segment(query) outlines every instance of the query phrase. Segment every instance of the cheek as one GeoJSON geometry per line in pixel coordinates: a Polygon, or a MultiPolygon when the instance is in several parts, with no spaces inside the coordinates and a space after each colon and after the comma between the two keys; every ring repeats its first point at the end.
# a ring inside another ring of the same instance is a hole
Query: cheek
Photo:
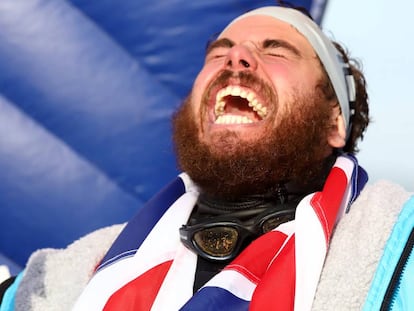
{"type": "Polygon", "coordinates": [[[282,93],[294,87],[299,86],[299,83],[303,83],[303,77],[301,80],[297,74],[298,70],[293,70],[288,66],[281,64],[283,65],[276,65],[268,66],[266,71],[270,80],[278,92],[278,93],[282,93]]]}
{"type": "Polygon", "coordinates": [[[204,93],[209,85],[214,79],[220,71],[221,67],[212,65],[205,64],[197,76],[195,80],[193,85],[192,92],[193,105],[196,106],[196,110],[199,110],[200,108],[201,101],[204,94],[204,93]]]}
{"type": "Polygon", "coordinates": [[[286,103],[299,92],[304,93],[309,93],[314,91],[316,84],[317,76],[314,72],[310,72],[306,70],[298,68],[293,68],[284,64],[279,64],[277,65],[268,66],[266,71],[269,79],[273,85],[277,93],[278,99],[282,109],[283,109],[284,103],[286,103]]]}
{"type": "Polygon", "coordinates": [[[267,71],[267,77],[272,85],[276,93],[277,99],[277,110],[278,114],[285,112],[290,109],[289,104],[293,95],[301,88],[300,83],[302,83],[301,79],[296,79],[295,74],[285,66],[272,66],[271,70],[267,71]]]}
{"type": "Polygon", "coordinates": [[[211,72],[210,72],[204,67],[200,72],[196,78],[194,82],[192,90],[192,94],[193,102],[199,104],[201,101],[201,99],[206,88],[212,76],[211,72]]]}
{"type": "Polygon", "coordinates": [[[321,75],[320,71],[315,69],[319,67],[315,66],[310,66],[307,62],[299,63],[290,62],[285,60],[281,60],[277,62],[271,62],[263,61],[263,66],[265,73],[268,77],[275,85],[277,88],[278,84],[279,84],[285,87],[304,88],[308,88],[315,85],[315,83],[321,75]]]}

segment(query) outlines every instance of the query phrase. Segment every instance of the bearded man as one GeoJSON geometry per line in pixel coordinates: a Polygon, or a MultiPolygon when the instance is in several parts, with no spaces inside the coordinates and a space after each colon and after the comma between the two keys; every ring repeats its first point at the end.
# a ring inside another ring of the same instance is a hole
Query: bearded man
{"type": "Polygon", "coordinates": [[[104,229],[76,242],[65,251],[57,253],[41,252],[32,257],[16,296],[16,304],[40,307],[75,304],[74,310],[349,310],[388,308],[396,300],[405,304],[410,298],[403,291],[413,285],[404,269],[395,264],[395,258],[404,267],[412,267],[413,215],[413,199],[400,208],[410,195],[392,184],[380,184],[367,189],[359,196],[368,176],[356,161],[357,142],[362,136],[369,122],[367,94],[363,75],[338,44],[331,42],[313,21],[297,10],[278,7],[265,7],[245,14],[232,21],[208,48],[204,65],[196,79],[191,93],[174,116],[174,140],[179,164],[184,173],[153,198],[121,232],[106,253],[106,248],[120,227],[104,229]],[[69,284],[77,284],[68,291],[56,281],[44,281],[58,277],[55,271],[75,253],[87,249],[92,253],[88,263],[66,272],[74,277],[69,284]],[[401,242],[399,247],[389,246],[383,256],[384,245],[391,233],[390,240],[401,242]],[[93,241],[107,241],[97,251],[93,241]],[[393,285],[394,276],[398,276],[400,288],[393,285]],[[43,288],[42,295],[33,292],[33,288],[43,288]],[[99,263],[90,279],[91,267],[99,263]],[[382,268],[375,274],[379,260],[382,268]],[[390,232],[400,213],[400,220],[390,232]]]}

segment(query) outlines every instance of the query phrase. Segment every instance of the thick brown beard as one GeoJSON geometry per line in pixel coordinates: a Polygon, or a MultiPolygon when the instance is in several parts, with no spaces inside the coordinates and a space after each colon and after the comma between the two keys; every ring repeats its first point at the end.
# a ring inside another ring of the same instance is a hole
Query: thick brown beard
{"type": "Polygon", "coordinates": [[[278,124],[271,129],[270,134],[260,140],[248,143],[239,138],[237,133],[229,130],[219,134],[212,140],[220,141],[221,151],[208,145],[200,140],[198,135],[199,131],[193,113],[190,95],[173,117],[173,136],[179,165],[206,194],[227,199],[236,199],[242,196],[271,193],[281,183],[289,181],[305,187],[312,183],[318,182],[323,172],[324,163],[329,153],[330,148],[327,142],[328,131],[331,130],[331,121],[332,106],[327,103],[320,89],[316,88],[312,94],[299,94],[289,103],[284,103],[291,108],[289,114],[284,116],[278,124]]]}

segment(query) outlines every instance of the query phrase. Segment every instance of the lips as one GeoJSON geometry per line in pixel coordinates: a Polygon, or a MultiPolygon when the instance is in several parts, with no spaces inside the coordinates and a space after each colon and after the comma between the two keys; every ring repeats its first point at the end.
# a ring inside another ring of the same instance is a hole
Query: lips
{"type": "Polygon", "coordinates": [[[214,124],[247,124],[261,121],[266,118],[268,111],[267,107],[257,98],[259,98],[253,90],[236,85],[229,85],[219,90],[216,95],[216,99],[214,107],[214,124]]]}

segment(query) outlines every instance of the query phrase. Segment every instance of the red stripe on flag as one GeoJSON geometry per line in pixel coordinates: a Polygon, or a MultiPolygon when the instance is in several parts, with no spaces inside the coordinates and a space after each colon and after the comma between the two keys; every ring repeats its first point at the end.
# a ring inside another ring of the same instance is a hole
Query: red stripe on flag
{"type": "Polygon", "coordinates": [[[113,294],[111,296],[108,300],[103,310],[106,311],[120,311],[118,310],[127,311],[138,310],[143,311],[150,310],[153,303],[157,295],[163,281],[173,261],[168,261],[154,267],[125,285],[113,294]]]}
{"type": "Polygon", "coordinates": [[[318,217],[324,230],[327,246],[329,243],[332,231],[336,221],[338,212],[347,186],[347,177],[344,171],[340,168],[334,167],[330,173],[325,184],[323,191],[315,194],[310,203],[318,217]]]}
{"type": "Polygon", "coordinates": [[[265,275],[257,287],[253,295],[249,310],[255,311],[270,310],[278,310],[291,311],[294,307],[295,283],[295,239],[293,235],[272,263],[265,275]]]}
{"type": "Polygon", "coordinates": [[[287,235],[279,231],[271,231],[261,236],[255,240],[232,262],[225,268],[237,271],[243,275],[252,282],[257,284],[266,272],[272,260],[287,238],[287,235]]]}

